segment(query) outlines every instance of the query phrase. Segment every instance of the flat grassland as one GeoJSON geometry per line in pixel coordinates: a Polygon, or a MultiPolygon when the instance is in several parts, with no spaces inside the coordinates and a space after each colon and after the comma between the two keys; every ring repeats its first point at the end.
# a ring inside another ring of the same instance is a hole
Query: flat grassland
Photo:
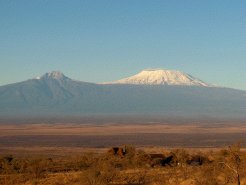
{"type": "Polygon", "coordinates": [[[242,123],[220,124],[222,123],[213,124],[209,123],[209,124],[194,123],[190,124],[171,124],[159,123],[137,124],[115,124],[111,123],[105,124],[70,124],[58,123],[54,124],[0,124],[0,151],[3,153],[24,153],[40,153],[41,151],[45,151],[45,153],[78,153],[90,150],[104,151],[106,147],[119,146],[125,144],[130,144],[135,146],[148,148],[155,147],[175,148],[179,147],[186,148],[213,148],[224,147],[236,142],[241,142],[243,147],[245,146],[246,136],[246,124],[242,123]]]}
{"type": "Polygon", "coordinates": [[[176,185],[180,184],[185,185],[214,185],[235,184],[237,181],[237,176],[234,171],[236,168],[240,174],[241,184],[246,184],[246,153],[245,149],[246,133],[246,124],[242,123],[231,123],[203,124],[199,123],[183,124],[150,123],[140,124],[71,124],[57,123],[55,124],[0,124],[0,184],[9,185],[13,184],[28,185],[36,184],[49,185],[123,185],[176,185]],[[114,155],[108,152],[114,146],[118,147],[127,146],[127,152],[125,156],[114,155]],[[162,166],[162,159],[156,158],[151,158],[151,154],[160,154],[165,157],[174,156],[172,163],[162,166]],[[228,146],[238,142],[241,143],[240,149],[236,146],[231,151],[228,146]],[[194,164],[187,162],[198,158],[200,164],[197,165],[197,160],[194,164]],[[237,166],[237,157],[241,158],[237,166]],[[225,166],[229,165],[233,170],[225,166]]]}

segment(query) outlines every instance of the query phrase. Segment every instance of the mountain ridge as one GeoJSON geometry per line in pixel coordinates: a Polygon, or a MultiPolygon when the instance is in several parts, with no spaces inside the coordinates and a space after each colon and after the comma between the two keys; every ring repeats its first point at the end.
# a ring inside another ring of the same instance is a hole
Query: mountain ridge
{"type": "Polygon", "coordinates": [[[73,80],[58,72],[51,72],[44,75],[37,79],[32,79],[17,83],[3,86],[0,86],[0,115],[12,117],[17,115],[34,116],[41,116],[54,115],[58,116],[84,115],[89,114],[93,115],[104,114],[159,114],[165,116],[175,116],[217,117],[221,116],[228,117],[241,117],[246,118],[246,91],[227,88],[193,85],[146,85],[124,84],[97,84],[73,80]]]}

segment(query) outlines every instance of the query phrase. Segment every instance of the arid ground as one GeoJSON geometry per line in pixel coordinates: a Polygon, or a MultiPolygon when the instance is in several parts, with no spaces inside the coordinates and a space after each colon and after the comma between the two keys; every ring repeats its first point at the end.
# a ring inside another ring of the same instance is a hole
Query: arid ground
{"type": "Polygon", "coordinates": [[[224,147],[236,142],[241,142],[244,148],[246,141],[246,124],[242,123],[228,123],[224,124],[220,123],[214,124],[207,123],[201,124],[197,123],[187,124],[167,124],[163,123],[147,124],[102,124],[61,124],[58,123],[54,124],[0,124],[0,151],[3,153],[15,152],[13,153],[24,152],[35,152],[43,150],[48,152],[54,153],[54,151],[61,152],[59,151],[78,152],[91,149],[95,149],[99,151],[109,147],[130,144],[139,147],[158,147],[173,148],[177,147],[194,148],[213,148],[224,147]]]}
{"type": "Polygon", "coordinates": [[[246,124],[242,123],[215,123],[217,124],[203,123],[178,124],[164,123],[122,124],[117,123],[89,124],[67,124],[63,123],[39,124],[0,124],[0,184],[9,185],[19,184],[26,185],[32,184],[53,185],[150,185],[176,185],[180,184],[187,185],[215,185],[236,184],[237,180],[237,175],[233,170],[237,168],[240,175],[241,184],[246,184],[245,163],[246,124]],[[113,147],[121,147],[127,146],[125,155],[120,153],[114,154],[108,152],[113,147]],[[240,149],[237,147],[232,150],[227,147],[235,143],[240,143],[240,149]],[[175,157],[168,163],[164,166],[162,161],[171,156],[175,157]],[[153,158],[153,154],[163,155],[163,157],[153,158]],[[232,170],[225,165],[228,165],[234,169],[232,170]],[[198,157],[199,161],[192,161],[198,157]],[[238,158],[240,158],[239,165],[237,165],[238,158]]]}

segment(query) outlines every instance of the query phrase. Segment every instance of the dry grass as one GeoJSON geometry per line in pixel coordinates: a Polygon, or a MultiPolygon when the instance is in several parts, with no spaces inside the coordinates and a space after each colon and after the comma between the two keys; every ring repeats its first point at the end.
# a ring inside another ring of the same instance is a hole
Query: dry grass
{"type": "MultiPolygon", "coordinates": [[[[239,140],[245,141],[246,124],[215,124],[214,126],[203,124],[181,124],[177,125],[163,124],[122,125],[112,124],[91,125],[69,124],[29,124],[25,125],[0,125],[0,184],[7,185],[75,185],[193,185],[230,185],[236,184],[235,173],[224,164],[234,167],[235,163],[231,162],[231,158],[226,145],[239,140]],[[129,154],[124,157],[112,156],[107,153],[107,146],[117,146],[129,143],[138,146],[130,150],[129,154]],[[168,156],[172,151],[175,155],[179,165],[163,166],[158,165],[158,160],[151,159],[149,154],[158,153],[168,156]],[[187,161],[193,155],[199,155],[205,157],[208,162],[201,165],[195,166],[188,164],[187,161]]],[[[240,155],[240,167],[241,185],[246,185],[246,152],[245,148],[241,148],[240,155]]]]}
{"type": "MultiPolygon", "coordinates": [[[[136,149],[128,146],[128,152],[125,157],[115,156],[106,152],[97,153],[85,152],[79,155],[75,154],[48,157],[47,155],[31,157],[29,156],[2,156],[0,160],[0,184],[7,185],[12,185],[16,184],[21,185],[72,185],[193,185],[223,185],[227,184],[232,185],[236,183],[235,175],[232,170],[221,164],[223,162],[235,168],[230,152],[227,148],[214,150],[195,150],[191,151],[186,149],[158,150],[152,151],[157,153],[162,152],[166,157],[172,153],[176,155],[179,165],[174,164],[165,166],[158,165],[151,167],[152,159],[148,158],[149,154],[140,149],[136,149]],[[206,158],[202,165],[191,165],[186,162],[188,158],[195,155],[199,155],[206,158]]],[[[235,150],[240,155],[240,166],[239,170],[241,178],[241,185],[246,184],[246,152],[235,150]]],[[[146,151],[150,151],[148,148],[146,151]]]]}

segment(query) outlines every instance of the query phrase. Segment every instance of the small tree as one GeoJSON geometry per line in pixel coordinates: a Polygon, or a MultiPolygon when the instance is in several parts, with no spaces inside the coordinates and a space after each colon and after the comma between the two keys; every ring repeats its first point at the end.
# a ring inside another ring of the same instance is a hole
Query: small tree
{"type": "Polygon", "coordinates": [[[235,178],[237,182],[237,185],[240,185],[240,166],[241,162],[240,155],[240,143],[236,143],[238,144],[235,144],[231,146],[230,145],[227,151],[227,155],[228,155],[225,159],[225,161],[221,162],[220,163],[224,165],[229,169],[235,174],[235,178]]]}

